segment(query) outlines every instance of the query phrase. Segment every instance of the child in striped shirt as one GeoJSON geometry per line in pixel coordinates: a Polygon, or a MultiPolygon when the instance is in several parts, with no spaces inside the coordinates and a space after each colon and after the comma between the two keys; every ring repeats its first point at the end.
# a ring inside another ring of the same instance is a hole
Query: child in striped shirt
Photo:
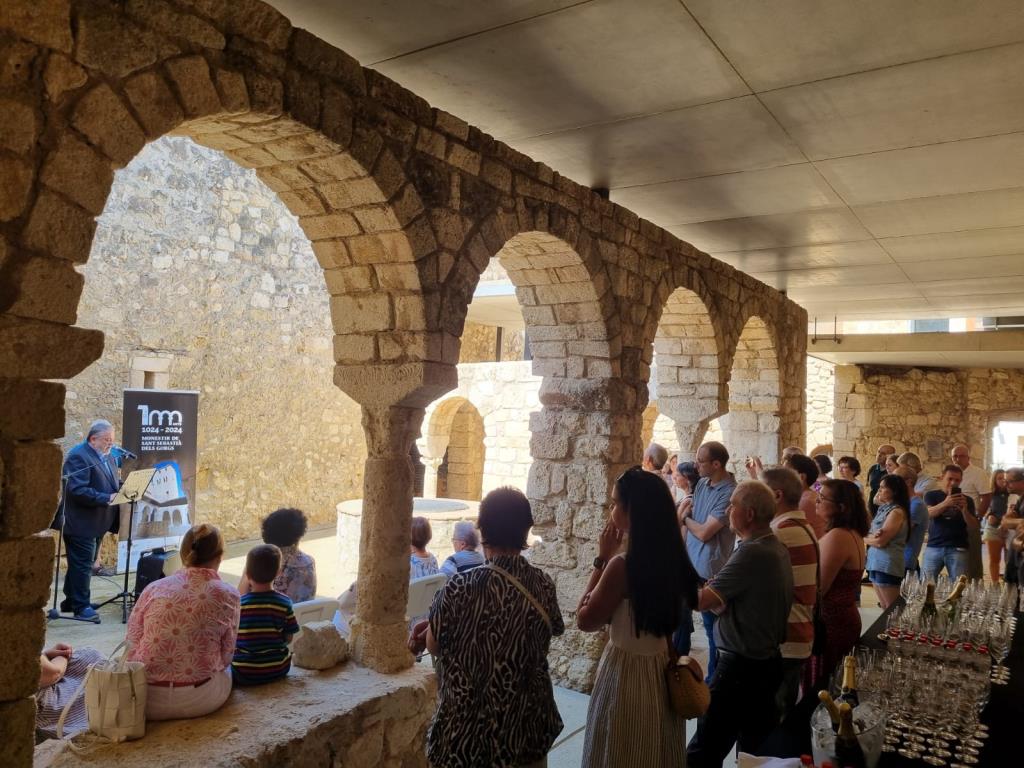
{"type": "Polygon", "coordinates": [[[276,545],[262,544],[253,548],[247,555],[244,579],[241,584],[242,590],[239,628],[231,667],[234,685],[257,685],[280,679],[287,675],[291,662],[290,643],[299,628],[293,613],[291,600],[285,595],[274,590],[272,585],[281,568],[281,551],[276,545]]]}

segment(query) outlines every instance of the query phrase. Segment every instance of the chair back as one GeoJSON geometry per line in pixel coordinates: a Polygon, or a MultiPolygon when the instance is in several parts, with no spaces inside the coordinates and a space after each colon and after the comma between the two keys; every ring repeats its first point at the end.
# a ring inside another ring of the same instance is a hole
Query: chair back
{"type": "Polygon", "coordinates": [[[297,622],[300,626],[317,621],[331,621],[339,607],[338,600],[331,598],[314,598],[314,599],[293,604],[293,612],[297,622]]]}
{"type": "Polygon", "coordinates": [[[443,572],[410,580],[409,585],[409,593],[406,611],[406,619],[423,616],[429,612],[435,595],[445,585],[447,578],[443,572]]]}

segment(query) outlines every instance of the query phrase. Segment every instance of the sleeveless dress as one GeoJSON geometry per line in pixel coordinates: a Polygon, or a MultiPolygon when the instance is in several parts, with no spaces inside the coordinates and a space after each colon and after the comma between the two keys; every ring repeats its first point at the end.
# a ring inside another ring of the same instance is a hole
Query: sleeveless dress
{"type": "Polygon", "coordinates": [[[843,568],[836,576],[829,590],[823,595],[821,613],[826,626],[826,641],[823,655],[812,657],[809,664],[805,666],[804,691],[818,690],[828,685],[829,679],[844,657],[854,648],[861,634],[861,618],[856,602],[861,590],[862,570],[843,568]]]}
{"type": "Polygon", "coordinates": [[[664,672],[668,659],[666,639],[645,633],[636,636],[629,600],[624,599],[613,614],[608,642],[601,657],[589,706],[582,764],[583,768],[685,768],[685,720],[670,710],[664,672]]]}

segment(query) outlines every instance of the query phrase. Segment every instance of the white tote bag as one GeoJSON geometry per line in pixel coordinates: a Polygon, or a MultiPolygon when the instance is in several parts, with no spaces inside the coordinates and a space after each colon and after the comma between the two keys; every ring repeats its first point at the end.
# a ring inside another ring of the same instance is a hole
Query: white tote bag
{"type": "Polygon", "coordinates": [[[85,690],[86,708],[90,731],[115,742],[138,739],[144,737],[147,686],[144,663],[126,661],[128,650],[123,641],[106,661],[97,664],[89,670],[78,691],[65,707],[57,724],[57,736],[62,739],[64,721],[73,701],[81,690],[85,690]],[[121,648],[125,648],[120,657],[114,660],[114,656],[121,648]]]}

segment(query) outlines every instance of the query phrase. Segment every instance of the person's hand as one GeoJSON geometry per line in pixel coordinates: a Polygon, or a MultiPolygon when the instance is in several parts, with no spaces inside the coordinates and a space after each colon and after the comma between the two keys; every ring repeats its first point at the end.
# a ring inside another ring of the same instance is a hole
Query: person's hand
{"type": "Polygon", "coordinates": [[[609,520],[599,536],[598,545],[598,556],[606,561],[611,559],[618,551],[621,545],[623,535],[621,531],[609,520]]]}
{"type": "Polygon", "coordinates": [[[677,513],[680,526],[684,524],[686,517],[690,516],[692,512],[692,495],[683,500],[678,506],[677,513]]]}
{"type": "Polygon", "coordinates": [[[419,655],[426,649],[426,636],[429,625],[429,620],[425,619],[416,623],[411,630],[407,646],[410,651],[413,655],[419,655]]]}
{"type": "Polygon", "coordinates": [[[108,503],[109,504],[113,502],[117,495],[116,493],[112,493],[109,498],[108,503]]]}
{"type": "Polygon", "coordinates": [[[44,650],[43,654],[50,660],[61,657],[69,659],[71,658],[73,649],[70,645],[62,643],[58,643],[50,648],[44,650]]]}
{"type": "Polygon", "coordinates": [[[986,523],[992,527],[996,527],[1000,524],[998,518],[994,515],[989,514],[986,518],[986,523]]]}
{"type": "Polygon", "coordinates": [[[746,458],[745,465],[747,471],[751,478],[756,480],[763,468],[763,464],[761,458],[758,456],[749,456],[746,458]]]}

